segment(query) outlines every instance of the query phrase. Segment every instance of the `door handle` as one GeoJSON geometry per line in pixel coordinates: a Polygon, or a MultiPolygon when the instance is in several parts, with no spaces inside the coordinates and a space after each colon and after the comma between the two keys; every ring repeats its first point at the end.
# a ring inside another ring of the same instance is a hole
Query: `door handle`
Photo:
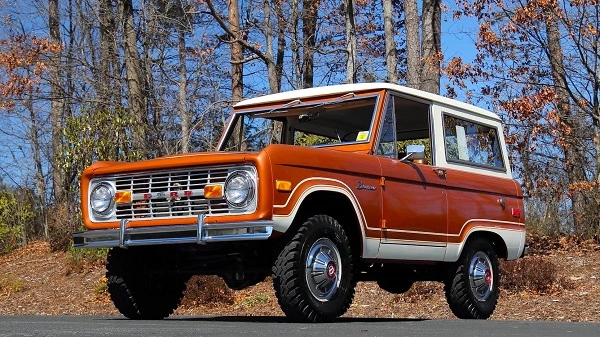
{"type": "Polygon", "coordinates": [[[438,177],[446,179],[446,169],[442,168],[434,167],[433,170],[438,176],[438,177]]]}

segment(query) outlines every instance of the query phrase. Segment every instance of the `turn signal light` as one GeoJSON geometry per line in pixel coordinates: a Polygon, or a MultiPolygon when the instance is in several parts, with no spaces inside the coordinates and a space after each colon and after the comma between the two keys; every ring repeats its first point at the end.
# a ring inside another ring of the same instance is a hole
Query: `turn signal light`
{"type": "Polygon", "coordinates": [[[278,180],[276,180],[276,185],[275,183],[276,190],[283,192],[290,192],[292,189],[292,185],[290,181],[278,180]]]}
{"type": "Polygon", "coordinates": [[[223,196],[223,186],[221,185],[206,185],[204,188],[204,197],[208,199],[222,198],[223,196]]]}
{"type": "Polygon", "coordinates": [[[132,192],[130,191],[116,191],[114,199],[115,199],[115,203],[118,204],[131,203],[132,201],[132,192]]]}

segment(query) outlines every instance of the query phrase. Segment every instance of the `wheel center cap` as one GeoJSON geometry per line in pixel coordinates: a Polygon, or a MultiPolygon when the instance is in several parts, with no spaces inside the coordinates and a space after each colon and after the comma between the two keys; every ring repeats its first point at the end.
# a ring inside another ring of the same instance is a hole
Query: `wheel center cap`
{"type": "Polygon", "coordinates": [[[326,273],[327,271],[327,276],[329,279],[333,279],[336,278],[337,274],[337,268],[336,264],[332,261],[327,264],[326,273]]]}
{"type": "Polygon", "coordinates": [[[492,274],[490,270],[488,268],[485,272],[485,281],[487,285],[488,283],[488,285],[492,283],[492,274]]]}

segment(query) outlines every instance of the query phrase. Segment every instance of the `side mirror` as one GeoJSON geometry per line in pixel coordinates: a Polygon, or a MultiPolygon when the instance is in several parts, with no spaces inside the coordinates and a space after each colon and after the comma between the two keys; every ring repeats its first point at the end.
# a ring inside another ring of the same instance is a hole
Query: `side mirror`
{"type": "Polygon", "coordinates": [[[423,145],[408,145],[406,148],[407,155],[400,159],[401,161],[405,161],[409,159],[414,162],[421,163],[425,163],[426,158],[425,155],[425,146],[423,145]]]}

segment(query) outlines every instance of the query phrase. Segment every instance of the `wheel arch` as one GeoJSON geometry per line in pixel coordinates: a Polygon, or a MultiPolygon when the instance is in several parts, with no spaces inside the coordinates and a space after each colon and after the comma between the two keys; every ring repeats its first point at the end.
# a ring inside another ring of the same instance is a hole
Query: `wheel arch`
{"type": "Polygon", "coordinates": [[[358,201],[348,190],[339,187],[333,188],[326,186],[319,188],[313,188],[302,196],[297,203],[298,204],[288,216],[283,217],[279,220],[286,225],[278,228],[285,229],[284,238],[294,234],[307,219],[313,215],[322,214],[330,216],[338,221],[346,233],[350,241],[355,258],[362,256],[365,235],[363,224],[363,216],[358,201]]]}
{"type": "Polygon", "coordinates": [[[483,239],[491,244],[498,258],[506,259],[508,255],[508,251],[506,243],[502,237],[498,234],[490,231],[482,230],[477,230],[470,233],[465,241],[464,245],[462,247],[460,254],[464,248],[468,243],[477,239],[483,239]]]}
{"type": "Polygon", "coordinates": [[[522,255],[525,244],[525,228],[523,224],[519,223],[486,219],[472,219],[465,223],[459,233],[449,235],[446,253],[444,260],[446,262],[454,262],[458,260],[467,242],[477,237],[482,238],[491,243],[498,257],[508,260],[513,260],[518,258],[522,255]]]}

